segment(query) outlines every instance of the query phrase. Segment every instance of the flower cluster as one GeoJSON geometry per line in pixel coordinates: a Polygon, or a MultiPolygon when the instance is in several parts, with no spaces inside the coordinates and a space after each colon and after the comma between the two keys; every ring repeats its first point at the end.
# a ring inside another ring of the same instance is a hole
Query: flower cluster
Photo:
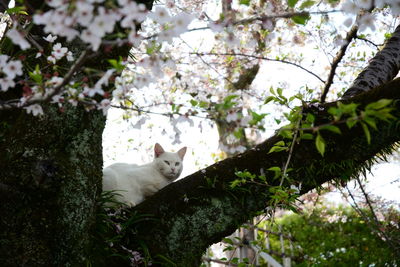
{"type": "Polygon", "coordinates": [[[14,87],[15,83],[14,79],[18,76],[22,75],[23,74],[22,69],[22,64],[20,60],[10,60],[10,58],[6,55],[0,55],[0,71],[2,77],[0,79],[0,90],[2,91],[6,91],[10,88],[14,87]]]}
{"type": "Polygon", "coordinates": [[[147,11],[144,5],[130,0],[119,0],[118,3],[121,8],[107,9],[101,6],[97,7],[95,3],[100,3],[104,0],[82,0],[75,3],[67,3],[62,0],[51,0],[46,3],[53,8],[44,13],[34,15],[33,20],[35,24],[41,25],[45,25],[44,31],[56,35],[66,37],[69,42],[78,36],[85,42],[89,44],[94,51],[98,50],[105,35],[112,32],[117,22],[121,20],[121,26],[129,29],[136,33],[135,23],[141,23],[145,18],[147,11]],[[78,28],[84,29],[78,32],[78,28]]]}
{"type": "Polygon", "coordinates": [[[375,14],[367,12],[360,12],[363,10],[373,9],[374,7],[379,8],[383,8],[388,5],[394,17],[400,15],[400,2],[397,0],[347,0],[342,4],[342,10],[346,13],[353,16],[349,17],[344,21],[344,25],[348,27],[352,25],[354,18],[352,17],[356,15],[360,15],[356,20],[360,31],[364,31],[369,28],[373,31],[377,30],[374,23],[376,19],[375,14]]]}
{"type": "Polygon", "coordinates": [[[170,43],[174,37],[177,37],[183,33],[187,31],[187,27],[193,21],[193,16],[186,13],[181,13],[174,16],[171,16],[167,9],[163,7],[156,7],[154,12],[150,13],[148,17],[157,23],[161,25],[161,30],[157,37],[158,41],[162,42],[165,41],[170,43]]]}

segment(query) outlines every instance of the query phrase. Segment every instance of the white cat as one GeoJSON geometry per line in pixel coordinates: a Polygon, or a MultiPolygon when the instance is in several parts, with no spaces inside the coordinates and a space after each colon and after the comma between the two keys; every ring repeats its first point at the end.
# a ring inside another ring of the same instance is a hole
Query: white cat
{"type": "Polygon", "coordinates": [[[153,162],[139,166],[135,164],[118,163],[110,165],[103,170],[103,191],[110,191],[115,190],[118,194],[115,199],[130,206],[134,206],[138,204],[148,197],[154,194],[162,188],[171,183],[178,178],[182,171],[183,166],[182,163],[187,148],[183,147],[177,153],[169,152],[165,152],[161,145],[160,146],[157,142],[154,147],[154,152],[155,154],[153,162]]]}

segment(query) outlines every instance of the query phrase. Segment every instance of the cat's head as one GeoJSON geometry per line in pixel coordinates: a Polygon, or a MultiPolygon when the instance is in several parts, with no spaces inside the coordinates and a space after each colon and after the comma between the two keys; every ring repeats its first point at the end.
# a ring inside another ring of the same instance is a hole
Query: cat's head
{"type": "Polygon", "coordinates": [[[181,173],[183,168],[183,164],[182,164],[184,156],[186,152],[187,148],[185,146],[176,152],[168,152],[164,151],[164,150],[160,144],[156,143],[154,147],[154,151],[155,155],[154,160],[158,169],[163,176],[169,180],[172,181],[178,178],[181,173]]]}

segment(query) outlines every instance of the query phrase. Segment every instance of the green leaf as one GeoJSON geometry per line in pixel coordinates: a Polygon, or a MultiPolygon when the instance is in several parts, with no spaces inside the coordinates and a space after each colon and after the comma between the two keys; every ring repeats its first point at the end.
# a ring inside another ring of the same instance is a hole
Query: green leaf
{"type": "Polygon", "coordinates": [[[287,0],[288,4],[288,6],[293,8],[296,4],[297,4],[298,0],[287,0]]]}
{"type": "Polygon", "coordinates": [[[365,109],[367,110],[372,109],[376,110],[381,109],[392,103],[392,100],[390,99],[380,99],[379,101],[368,104],[365,109]]]}
{"type": "Polygon", "coordinates": [[[28,14],[25,10],[25,7],[21,6],[19,6],[17,7],[10,8],[6,10],[6,13],[10,15],[17,14],[29,15],[28,14]]]}
{"type": "Polygon", "coordinates": [[[273,178],[279,177],[281,173],[281,168],[277,166],[274,166],[267,169],[268,170],[275,172],[275,177],[273,178]]]}
{"type": "Polygon", "coordinates": [[[338,134],[342,134],[341,133],[340,129],[336,126],[332,125],[327,125],[320,127],[320,130],[327,130],[338,134]]]}
{"type": "Polygon", "coordinates": [[[278,134],[283,137],[288,139],[292,139],[292,131],[288,129],[281,129],[278,134]]]}
{"type": "Polygon", "coordinates": [[[285,146],[285,142],[283,141],[279,141],[274,144],[276,146],[285,146]]]}
{"type": "Polygon", "coordinates": [[[370,132],[368,128],[367,124],[366,124],[363,122],[361,122],[362,127],[364,131],[367,141],[367,142],[369,145],[371,141],[371,137],[370,132]]]}
{"type": "Polygon", "coordinates": [[[315,141],[316,147],[319,153],[323,156],[325,151],[325,145],[326,147],[325,141],[320,134],[319,132],[318,134],[315,141]]]}
{"type": "Polygon", "coordinates": [[[237,179],[233,181],[232,181],[230,185],[231,188],[234,188],[241,184],[242,180],[237,179]]]}
{"type": "Polygon", "coordinates": [[[315,116],[313,114],[309,113],[307,113],[306,117],[306,121],[312,123],[315,121],[315,116]]]}
{"type": "Polygon", "coordinates": [[[350,118],[346,120],[346,124],[350,130],[356,123],[357,125],[358,120],[355,118],[350,118]]]}
{"type": "Polygon", "coordinates": [[[269,151],[268,153],[278,152],[283,151],[287,149],[286,147],[277,146],[273,146],[269,151]]]}
{"type": "Polygon", "coordinates": [[[364,122],[365,122],[371,127],[376,130],[377,130],[377,128],[376,124],[375,119],[367,116],[368,117],[364,117],[364,122]]]}
{"type": "Polygon", "coordinates": [[[192,106],[196,106],[198,103],[198,101],[192,99],[191,101],[190,99],[190,102],[192,106]]]}
{"type": "Polygon", "coordinates": [[[297,24],[305,25],[310,18],[311,18],[310,15],[306,14],[308,15],[301,15],[293,16],[291,19],[297,24]]]}
{"type": "Polygon", "coordinates": [[[276,99],[277,98],[273,96],[269,96],[265,99],[264,104],[270,103],[269,102],[271,101],[276,99]]]}
{"type": "Polygon", "coordinates": [[[314,5],[316,2],[311,0],[308,0],[304,2],[300,5],[299,9],[300,8],[302,10],[306,8],[308,8],[314,5]]]}
{"type": "Polygon", "coordinates": [[[229,244],[234,245],[233,241],[229,238],[223,238],[222,242],[223,241],[225,243],[229,244]]]}
{"type": "Polygon", "coordinates": [[[240,2],[239,3],[243,5],[249,6],[250,4],[250,0],[240,0],[240,2]]]}
{"type": "Polygon", "coordinates": [[[305,133],[301,135],[301,139],[310,140],[312,140],[314,137],[315,136],[309,133],[305,133]]]}

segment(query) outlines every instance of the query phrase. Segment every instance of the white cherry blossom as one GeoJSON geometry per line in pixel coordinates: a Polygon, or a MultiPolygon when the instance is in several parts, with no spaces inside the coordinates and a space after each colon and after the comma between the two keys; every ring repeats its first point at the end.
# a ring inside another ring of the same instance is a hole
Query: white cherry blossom
{"type": "Polygon", "coordinates": [[[103,99],[100,103],[100,105],[98,105],[98,109],[101,110],[102,110],[104,116],[106,116],[108,111],[111,106],[111,101],[108,99],[103,99]]]}
{"type": "Polygon", "coordinates": [[[163,7],[157,6],[154,10],[154,11],[149,14],[148,17],[161,24],[163,24],[170,21],[171,19],[171,17],[168,10],[163,7]]]}
{"type": "Polygon", "coordinates": [[[23,74],[22,69],[22,65],[21,61],[17,60],[11,60],[3,67],[3,71],[10,79],[14,79],[15,77],[23,74]]]}
{"type": "Polygon", "coordinates": [[[181,13],[176,16],[173,17],[171,21],[172,25],[174,25],[174,30],[177,35],[179,35],[187,30],[188,25],[192,22],[193,18],[194,17],[186,13],[181,13]]]}
{"type": "Polygon", "coordinates": [[[89,43],[94,51],[97,51],[101,43],[101,37],[98,36],[94,34],[91,30],[87,29],[85,30],[83,30],[80,36],[80,37],[84,42],[89,43]]]}
{"type": "Polygon", "coordinates": [[[57,36],[52,36],[50,33],[48,36],[43,38],[45,40],[51,43],[53,43],[57,38],[57,36]]]}
{"type": "Polygon", "coordinates": [[[89,26],[89,25],[93,18],[93,13],[94,9],[93,5],[87,2],[83,1],[78,1],[76,4],[76,11],[74,14],[74,15],[76,18],[77,22],[83,26],[89,26]]]}
{"type": "Polygon", "coordinates": [[[15,24],[14,27],[8,31],[6,35],[11,39],[13,43],[19,45],[22,50],[23,50],[27,49],[31,47],[30,43],[26,40],[22,34],[17,30],[15,24]]]}
{"type": "Polygon", "coordinates": [[[43,114],[43,110],[41,106],[38,104],[32,104],[34,105],[30,105],[26,107],[23,108],[26,109],[27,113],[30,114],[30,113],[34,116],[42,115],[43,114]]]}
{"type": "Polygon", "coordinates": [[[4,78],[0,78],[0,87],[1,91],[5,92],[6,91],[10,88],[13,88],[15,85],[15,83],[12,78],[11,80],[9,77],[2,77],[4,78]]]}
{"type": "Polygon", "coordinates": [[[0,66],[1,68],[5,67],[9,58],[7,55],[0,55],[0,66]]]}
{"type": "Polygon", "coordinates": [[[375,18],[374,14],[373,14],[368,13],[364,14],[359,18],[357,22],[359,27],[359,30],[362,32],[369,28],[373,31],[375,31],[376,28],[374,24],[375,18]]]}

